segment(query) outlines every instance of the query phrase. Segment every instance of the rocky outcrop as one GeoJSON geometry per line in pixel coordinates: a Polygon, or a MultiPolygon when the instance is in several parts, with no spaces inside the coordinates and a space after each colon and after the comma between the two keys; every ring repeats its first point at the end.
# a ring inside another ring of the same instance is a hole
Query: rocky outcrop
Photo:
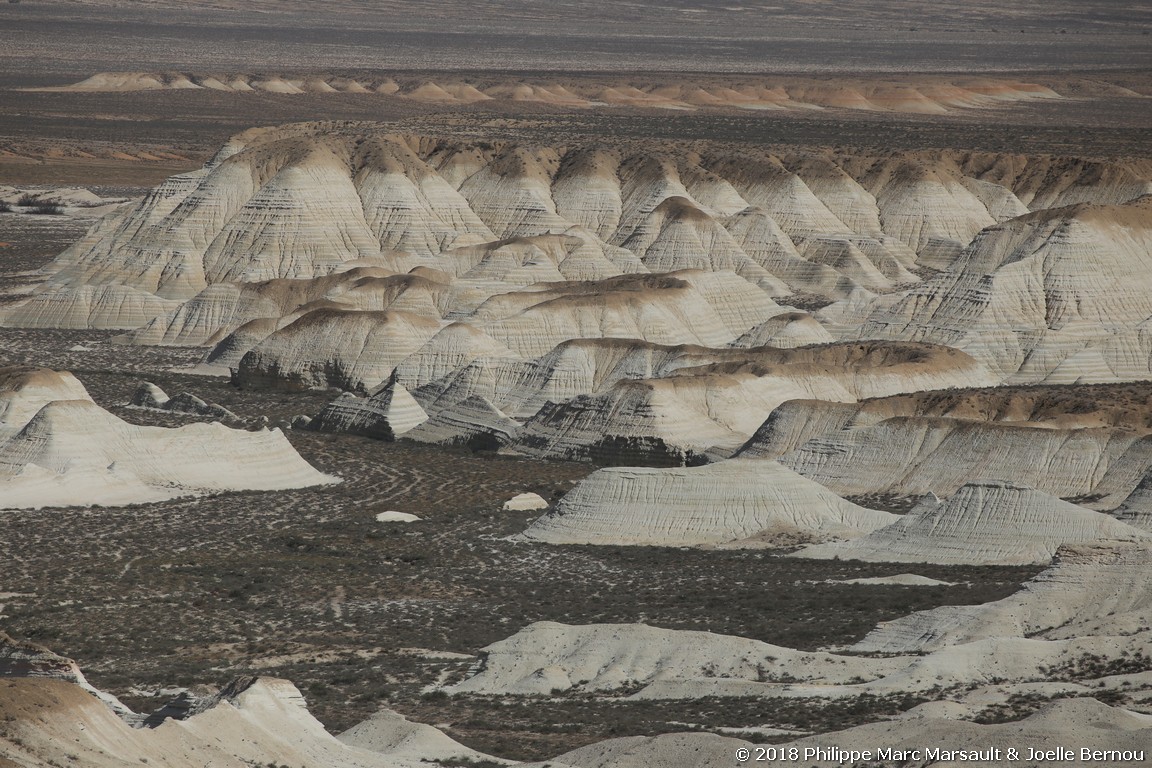
{"type": "MultiPolygon", "coordinates": [[[[561,280],[602,280],[623,274],[695,269],[737,274],[744,285],[778,298],[794,291],[833,300],[885,293],[916,282],[916,265],[949,266],[983,227],[1029,228],[1027,211],[1072,203],[1122,203],[1149,191],[1148,168],[1077,160],[931,152],[856,157],[827,152],[658,153],[597,145],[556,148],[500,142],[465,143],[391,134],[372,124],[319,123],[250,130],[231,139],[203,169],[169,179],[134,207],[115,212],[45,270],[43,283],[3,310],[4,324],[41,327],[124,328],[136,343],[208,344],[254,318],[281,317],[308,302],[275,280],[320,280],[308,301],[335,301],[360,310],[389,308],[420,313],[413,304],[466,315],[485,299],[513,288],[561,280]],[[385,286],[349,287],[354,281],[325,279],[358,268],[406,275],[422,268],[446,275],[453,286],[428,300],[426,285],[401,303],[385,286]]],[[[995,251],[1016,248],[1008,240],[984,237],[995,251]]],[[[973,275],[978,266],[966,255],[956,266],[973,275]]],[[[1120,231],[1115,256],[1132,250],[1120,231]]],[[[1092,224],[1085,237],[1112,236],[1092,224]]]]}
{"type": "Polygon", "coordinates": [[[521,424],[505,414],[489,400],[479,395],[473,395],[449,407],[436,411],[429,419],[406,433],[403,437],[419,442],[445,445],[466,446],[478,450],[495,450],[514,442],[521,429],[521,424]]]}
{"type": "MultiPolygon", "coordinates": [[[[1031,758],[1016,745],[1036,743],[1039,754],[1065,743],[1076,743],[1075,756],[1080,748],[1111,755],[1106,759],[1138,760],[1137,753],[1147,754],[1147,742],[1152,735],[1152,720],[1145,714],[1107,705],[1091,697],[1062,698],[1045,705],[1032,715],[1010,723],[980,724],[963,718],[972,716],[967,707],[934,703],[918,706],[892,719],[772,745],[775,749],[796,750],[805,764],[819,768],[857,768],[876,763],[876,750],[862,745],[885,745],[880,748],[893,751],[906,766],[963,766],[974,758],[989,757],[991,763],[1007,758],[1007,748],[1018,749],[1018,765],[1041,768],[1048,760],[1031,758]],[[858,754],[868,749],[869,759],[858,754]],[[928,749],[937,751],[929,757],[928,749]]],[[[626,737],[591,744],[547,761],[557,768],[638,768],[655,764],[671,768],[721,768],[731,763],[731,756],[744,747],[751,756],[764,747],[740,738],[700,733],[674,733],[648,737],[626,737]]]]}
{"type": "MultiPolygon", "coordinates": [[[[704,679],[712,677],[757,683],[777,681],[801,675],[833,684],[845,682],[869,671],[872,660],[851,661],[826,653],[805,653],[744,638],[694,631],[661,629],[640,624],[594,624],[577,626],[538,621],[511,637],[484,648],[482,666],[476,675],[445,689],[451,693],[542,695],[573,690],[582,692],[607,691],[653,683],[662,679],[704,679]]],[[[877,666],[897,667],[897,662],[877,666]]]]}
{"type": "Polygon", "coordinates": [[[307,711],[302,694],[286,679],[239,677],[215,695],[168,708],[169,717],[157,718],[146,727],[134,728],[95,697],[76,684],[62,680],[8,678],[0,686],[0,715],[5,725],[0,737],[0,751],[11,764],[25,766],[73,763],[98,768],[145,764],[187,768],[200,768],[206,765],[235,768],[257,765],[295,765],[307,768],[420,768],[430,759],[484,761],[488,757],[457,744],[434,728],[409,723],[402,718],[384,713],[351,732],[346,742],[333,736],[307,711]]]}
{"type": "MultiPolygon", "coordinates": [[[[765,348],[725,352],[689,349],[675,355],[662,376],[649,378],[631,377],[617,380],[599,391],[549,403],[527,420],[515,448],[530,455],[587,458],[612,464],[648,463],[631,458],[645,445],[658,446],[673,464],[704,454],[728,455],[737,450],[775,409],[788,400],[811,398],[844,403],[894,390],[937,386],[929,382],[969,381],[986,375],[968,357],[942,347],[866,345],[829,345],[788,350],[765,348]]],[[[656,455],[658,451],[642,449],[640,453],[656,455]]]]}

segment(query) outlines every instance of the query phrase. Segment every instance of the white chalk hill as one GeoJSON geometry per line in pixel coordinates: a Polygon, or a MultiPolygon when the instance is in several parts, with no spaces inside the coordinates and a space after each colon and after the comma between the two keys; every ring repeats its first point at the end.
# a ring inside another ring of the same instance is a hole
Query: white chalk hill
{"type": "Polygon", "coordinates": [[[173,429],[128,424],[97,405],[72,375],[43,369],[1,369],[0,374],[0,509],[37,508],[50,506],[109,505],[159,501],[180,496],[235,490],[279,490],[338,482],[338,478],[317,471],[303,460],[279,430],[252,432],[230,429],[218,423],[199,423],[173,429]]]}

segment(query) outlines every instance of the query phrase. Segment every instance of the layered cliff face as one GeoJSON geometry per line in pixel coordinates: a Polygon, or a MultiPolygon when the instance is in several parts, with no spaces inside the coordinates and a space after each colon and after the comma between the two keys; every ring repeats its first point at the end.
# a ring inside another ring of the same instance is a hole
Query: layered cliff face
{"type": "MultiPolygon", "coordinates": [[[[1066,547],[1058,551],[1052,566],[1026,585],[1021,591],[1003,600],[976,606],[945,607],[918,613],[879,626],[853,648],[867,652],[921,652],[998,637],[1025,637],[1049,641],[1092,637],[1105,638],[1138,635],[1146,638],[1152,599],[1143,574],[1152,551],[1146,542],[1124,544],[1102,543],[1066,547]]],[[[1103,654],[1107,643],[1099,643],[1103,654]]]]}
{"type": "MultiPolygon", "coordinates": [[[[532,455],[673,462],[733,453],[783,402],[803,398],[838,403],[921,390],[994,385],[1006,381],[1120,381],[1150,376],[1147,322],[1148,199],[1152,168],[1092,161],[937,151],[860,156],[832,150],[690,150],[629,145],[538,146],[504,141],[454,141],[386,133],[376,125],[322,123],[253,129],[231,139],[203,169],[168,180],[135,207],[114,213],[42,271],[42,281],[0,304],[0,324],[42,327],[124,328],[126,343],[210,347],[204,363],[244,387],[340,388],[368,396],[392,379],[411,393],[430,421],[411,430],[412,439],[506,445],[532,455]]],[[[390,409],[347,400],[340,419],[369,431],[390,409]]],[[[1096,479],[1065,484],[1072,495],[1095,490],[1096,479]]],[[[1049,490],[1044,480],[996,476],[1049,490]]],[[[904,490],[941,490],[935,481],[904,490]]]]}
{"type": "Polygon", "coordinates": [[[1003,380],[1010,383],[1085,383],[1140,380],[1151,376],[1152,343],[1147,321],[1152,315],[1152,195],[1119,205],[1078,205],[1033,213],[984,230],[940,276],[901,295],[881,298],[857,317],[861,327],[852,332],[864,338],[894,338],[933,341],[966,350],[987,364],[1003,380]]]}
{"type": "MultiPolygon", "coordinates": [[[[389,134],[370,124],[305,124],[248,131],[233,138],[203,169],[166,181],[138,205],[113,215],[46,270],[47,284],[2,314],[7,325],[134,329],[196,297],[195,306],[136,339],[145,343],[203,343],[234,318],[236,296],[198,295],[208,286],[323,277],[359,264],[403,273],[422,266],[442,271],[471,289],[488,295],[543,281],[602,279],[627,272],[731,271],[775,297],[796,291],[838,300],[857,290],[880,294],[916,280],[916,266],[947,267],[981,229],[1034,210],[1072,203],[1121,203],[1148,191],[1148,168],[1076,160],[933,152],[861,157],[817,150],[776,155],[762,150],[701,153],[601,146],[540,147],[502,142],[465,143],[389,134]],[[208,326],[217,318],[217,327],[181,333],[185,324],[208,326]]],[[[290,309],[276,303],[248,309],[282,315],[290,309]]],[[[251,305],[253,289],[247,289],[240,305],[251,305]]],[[[460,295],[453,308],[471,307],[460,295]]]]}
{"type": "Polygon", "coordinates": [[[1114,508],[1130,494],[1152,463],[1152,438],[1106,429],[1053,429],[925,417],[894,417],[873,425],[851,427],[813,438],[778,459],[781,463],[843,495],[881,493],[904,496],[932,493],[949,497],[969,481],[981,480],[1024,484],[1060,498],[1093,497],[1086,503],[1102,509],[1114,508]]]}

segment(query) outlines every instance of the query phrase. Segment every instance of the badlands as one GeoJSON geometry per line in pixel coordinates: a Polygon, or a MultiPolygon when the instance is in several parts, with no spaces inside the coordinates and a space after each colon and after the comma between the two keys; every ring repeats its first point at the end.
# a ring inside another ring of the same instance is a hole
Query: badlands
{"type": "Polygon", "coordinates": [[[322,15],[298,0],[236,4],[26,2],[0,5],[0,684],[0,766],[608,767],[734,767],[796,750],[811,765],[908,765],[1003,764],[1002,753],[1071,748],[1076,764],[1140,765],[1152,738],[1152,145],[1147,12],[1106,2],[938,3],[628,3],[330,3],[322,15]]]}

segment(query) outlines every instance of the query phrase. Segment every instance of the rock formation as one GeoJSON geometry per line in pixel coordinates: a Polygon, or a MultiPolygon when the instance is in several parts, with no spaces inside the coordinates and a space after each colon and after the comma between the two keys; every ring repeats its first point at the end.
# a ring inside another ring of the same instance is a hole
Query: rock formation
{"type": "MultiPolygon", "coordinates": [[[[915,497],[931,492],[941,497],[951,496],[970,481],[993,481],[1022,484],[1061,498],[1094,496],[1088,503],[1092,508],[1111,509],[1121,504],[1152,465],[1152,438],[1104,428],[1066,430],[941,418],[895,417],[870,425],[852,427],[808,440],[778,460],[784,465],[844,496],[876,493],[915,497]]],[[[747,449],[741,455],[756,455],[747,449]]]]}
{"type": "Polygon", "coordinates": [[[70,762],[95,768],[147,764],[186,768],[201,768],[206,765],[234,768],[256,765],[285,764],[315,768],[419,768],[430,760],[484,760],[486,756],[457,744],[436,729],[407,722],[401,717],[384,713],[335,738],[309,714],[299,691],[289,681],[266,678],[239,678],[215,696],[194,703],[184,719],[159,719],[150,727],[134,728],[81,686],[63,680],[10,678],[0,681],[0,751],[11,766],[36,766],[70,762]]]}
{"type": "Polygon", "coordinates": [[[731,460],[702,467],[668,469],[612,468],[598,470],[566,494],[555,511],[535,521],[523,534],[526,539],[557,544],[642,544],[668,546],[727,544],[738,546],[771,546],[775,541],[793,545],[797,542],[852,537],[892,524],[897,516],[856,506],[774,462],[731,460]]]}
{"type": "MultiPolygon", "coordinates": [[[[1098,753],[1100,760],[1138,760],[1138,753],[1147,754],[1147,743],[1152,734],[1152,720],[1148,715],[1105,704],[1090,697],[1061,699],[1045,705],[1037,712],[1019,721],[984,725],[959,718],[955,709],[933,703],[918,706],[894,719],[772,745],[775,749],[796,750],[803,765],[821,768],[859,768],[877,764],[876,749],[892,750],[900,764],[912,766],[961,766],[986,757],[993,763],[1006,760],[1009,748],[1018,750],[1017,765],[1040,768],[1049,762],[1046,758],[1030,759],[1029,747],[1040,753],[1073,743],[1074,760],[1080,758],[1080,748],[1098,753]],[[859,754],[866,749],[870,752],[868,759],[859,754]]],[[[654,764],[674,768],[725,768],[740,747],[754,757],[764,746],[738,738],[700,733],[675,733],[649,737],[638,736],[608,740],[577,749],[546,762],[556,768],[643,768],[654,764]]]]}
{"type": "Polygon", "coordinates": [[[308,428],[318,431],[331,432],[341,432],[386,440],[391,440],[410,431],[426,421],[428,416],[408,391],[393,379],[376,393],[366,398],[359,397],[350,393],[345,393],[330,403],[309,423],[308,428]]]}
{"type": "Polygon", "coordinates": [[[44,370],[0,369],[0,507],[8,509],[55,506],[128,504],[230,490],[276,490],[337,482],[337,478],[318,472],[303,460],[279,431],[244,432],[213,424],[195,423],[176,429],[138,426],[124,422],[96,404],[71,374],[44,370]]]}

